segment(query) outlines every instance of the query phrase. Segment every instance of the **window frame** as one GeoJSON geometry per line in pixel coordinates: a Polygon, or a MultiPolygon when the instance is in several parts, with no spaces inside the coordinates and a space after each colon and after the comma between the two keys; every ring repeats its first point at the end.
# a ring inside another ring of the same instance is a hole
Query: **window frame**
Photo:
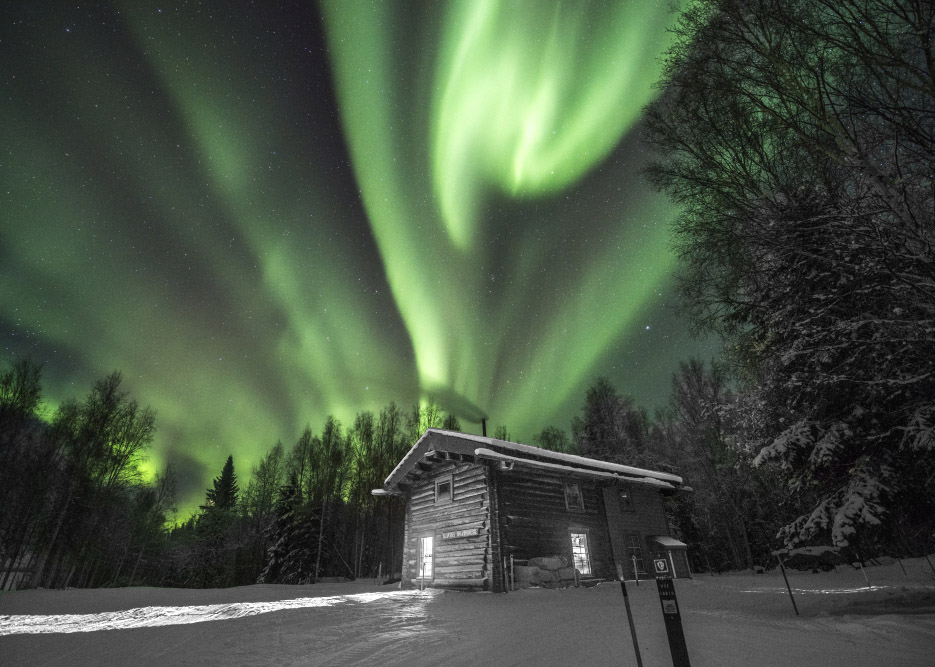
{"type": "Polygon", "coordinates": [[[569,480],[563,480],[563,492],[566,510],[569,511],[581,512],[585,511],[585,507],[583,490],[580,482],[575,480],[569,480]],[[571,506],[570,499],[569,488],[574,486],[577,490],[577,499],[580,506],[571,506]]]}
{"type": "Polygon", "coordinates": [[[436,504],[454,501],[454,491],[453,474],[448,474],[439,477],[434,480],[434,503],[436,504]],[[439,498],[439,485],[448,484],[448,492],[447,497],[439,498]]]}
{"type": "Polygon", "coordinates": [[[593,576],[593,565],[591,559],[591,555],[589,530],[585,528],[569,528],[569,539],[571,544],[572,558],[572,567],[578,571],[583,576],[593,576]],[[580,554],[576,552],[575,537],[577,535],[583,536],[583,557],[585,569],[579,568],[578,557],[580,554]]]}

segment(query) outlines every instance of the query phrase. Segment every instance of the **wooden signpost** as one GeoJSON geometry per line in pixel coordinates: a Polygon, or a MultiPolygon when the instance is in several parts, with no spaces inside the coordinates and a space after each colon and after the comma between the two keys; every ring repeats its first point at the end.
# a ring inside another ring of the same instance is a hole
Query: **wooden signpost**
{"type": "Polygon", "coordinates": [[[638,641],[631,608],[628,594],[625,583],[624,570],[622,564],[618,562],[617,567],[622,592],[625,604],[626,612],[634,649],[637,663],[637,667],[643,667],[638,641]]]}
{"type": "Polygon", "coordinates": [[[669,561],[664,555],[653,559],[655,577],[662,609],[673,665],[675,667],[690,667],[690,663],[679,610],[669,561]]]}

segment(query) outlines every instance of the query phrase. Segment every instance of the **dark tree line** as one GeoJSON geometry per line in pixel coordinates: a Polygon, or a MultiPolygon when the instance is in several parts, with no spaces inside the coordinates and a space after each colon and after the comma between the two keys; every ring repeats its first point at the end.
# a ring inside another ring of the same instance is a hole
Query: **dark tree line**
{"type": "Polygon", "coordinates": [[[657,156],[648,174],[682,209],[675,229],[684,307],[699,329],[722,335],[745,408],[734,415],[741,440],[732,449],[752,452],[754,466],[773,466],[780,471],[785,512],[780,536],[789,545],[818,540],[857,548],[885,541],[909,552],[932,548],[935,525],[935,148],[935,4],[922,0],[706,0],[693,3],[680,19],[658,100],[649,108],[647,137],[657,156]]]}
{"type": "Polygon", "coordinates": [[[349,429],[330,416],[317,435],[308,426],[290,449],[277,442],[254,467],[246,485],[242,488],[231,456],[209,488],[199,512],[180,525],[167,529],[160,554],[153,561],[146,580],[154,585],[185,587],[218,587],[258,583],[311,584],[326,578],[356,579],[360,577],[389,579],[398,569],[404,512],[399,499],[373,497],[370,490],[382,487],[382,482],[425,429],[431,427],[459,428],[456,418],[446,417],[432,404],[416,406],[406,413],[392,403],[378,413],[360,412],[349,429]]]}
{"type": "Polygon", "coordinates": [[[15,587],[87,587],[144,584],[162,586],[213,587],[257,583],[315,583],[323,577],[359,578],[394,575],[401,553],[403,510],[398,499],[371,496],[426,427],[460,428],[457,419],[428,402],[405,412],[392,403],[377,414],[364,411],[347,430],[335,418],[328,418],[317,436],[308,427],[290,449],[277,442],[252,470],[244,484],[230,456],[208,489],[199,511],[181,524],[173,525],[175,499],[174,472],[168,469],[146,484],[138,471],[155,433],[155,415],[122,392],[119,372],[99,380],[85,400],[66,402],[50,415],[42,405],[40,367],[24,359],[0,375],[0,556],[0,590],[15,587]]]}
{"type": "Polygon", "coordinates": [[[41,400],[40,368],[24,359],[0,375],[0,508],[0,590],[12,585],[53,587],[90,586],[141,581],[141,563],[159,547],[174,493],[171,471],[164,472],[151,484],[141,484],[138,467],[154,434],[154,414],[147,408],[142,408],[122,390],[119,372],[97,381],[84,401],[67,401],[50,415],[45,415],[41,400]]]}
{"type": "MultiPolygon", "coordinates": [[[[393,577],[401,557],[403,506],[398,499],[371,495],[427,427],[461,429],[456,419],[429,403],[404,412],[393,403],[377,413],[363,412],[346,431],[333,417],[326,420],[319,435],[307,428],[289,449],[276,442],[253,468],[245,484],[230,456],[206,491],[200,511],[181,524],[172,525],[174,498],[173,473],[167,469],[151,483],[142,483],[136,469],[153,434],[153,415],[119,391],[119,373],[100,380],[85,401],[64,404],[50,418],[42,413],[38,368],[28,362],[19,362],[0,378],[0,501],[7,510],[0,517],[0,582],[4,587],[148,585],[190,587],[215,587],[261,583],[305,584],[329,578],[393,577]]],[[[696,571],[740,569],[769,564],[772,551],[783,544],[779,530],[807,509],[808,497],[795,492],[790,473],[777,462],[759,460],[751,434],[759,431],[758,394],[736,390],[724,366],[688,361],[674,377],[669,405],[651,416],[602,377],[588,388],[579,414],[571,421],[571,433],[549,426],[533,438],[536,444],[550,449],[681,474],[694,491],[668,499],[672,531],[688,543],[696,571]]],[[[919,553],[919,547],[881,532],[863,544],[868,554],[886,552],[907,555],[919,553]]],[[[507,427],[499,426],[495,436],[509,438],[507,427]]]]}
{"type": "Polygon", "coordinates": [[[617,390],[607,378],[599,378],[587,389],[580,412],[572,419],[570,436],[560,428],[548,427],[534,437],[535,444],[546,448],[628,465],[680,474],[692,491],[668,498],[668,514],[672,533],[687,542],[695,571],[743,569],[770,565],[771,553],[781,545],[776,532],[791,515],[787,497],[781,485],[781,472],[773,465],[754,466],[755,452],[745,445],[743,430],[744,397],[733,391],[724,367],[691,360],[682,364],[673,378],[669,404],[652,415],[617,390]]]}

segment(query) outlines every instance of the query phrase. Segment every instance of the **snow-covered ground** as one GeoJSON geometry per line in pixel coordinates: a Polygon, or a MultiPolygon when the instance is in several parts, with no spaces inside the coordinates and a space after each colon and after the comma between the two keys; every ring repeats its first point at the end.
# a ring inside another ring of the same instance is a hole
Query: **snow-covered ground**
{"type": "MultiPolygon", "coordinates": [[[[619,583],[606,583],[590,589],[533,589],[504,594],[404,591],[361,582],[298,587],[265,585],[213,590],[154,589],[150,588],[14,592],[0,594],[0,664],[5,665],[285,665],[558,665],[587,666],[636,664],[619,583]]],[[[795,615],[780,573],[706,576],[675,582],[692,667],[836,667],[920,667],[935,664],[935,576],[924,559],[903,561],[907,574],[895,563],[868,568],[865,575],[847,566],[821,574],[788,572],[801,616],[795,615]]],[[[627,584],[644,667],[671,665],[659,598],[654,583],[627,584]]]]}

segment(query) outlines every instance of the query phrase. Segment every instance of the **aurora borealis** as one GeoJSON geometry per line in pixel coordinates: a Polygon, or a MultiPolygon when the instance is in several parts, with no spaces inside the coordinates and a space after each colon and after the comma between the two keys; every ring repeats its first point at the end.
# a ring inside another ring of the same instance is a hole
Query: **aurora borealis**
{"type": "Polygon", "coordinates": [[[678,361],[701,349],[671,312],[673,257],[667,248],[669,207],[637,174],[644,158],[638,141],[640,108],[651,99],[670,15],[666,2],[335,2],[321,3],[94,3],[91,8],[28,2],[4,3],[0,32],[2,67],[0,178],[0,332],[5,362],[27,354],[43,364],[47,404],[85,395],[94,379],[119,369],[132,396],[157,410],[158,436],[150,459],[153,469],[173,460],[183,485],[183,507],[193,507],[231,453],[242,476],[278,438],[290,445],[307,423],[318,430],[329,413],[348,424],[359,411],[433,396],[471,431],[479,410],[523,440],[550,424],[566,428],[591,380],[603,374],[644,407],[662,405],[678,361]]]}

